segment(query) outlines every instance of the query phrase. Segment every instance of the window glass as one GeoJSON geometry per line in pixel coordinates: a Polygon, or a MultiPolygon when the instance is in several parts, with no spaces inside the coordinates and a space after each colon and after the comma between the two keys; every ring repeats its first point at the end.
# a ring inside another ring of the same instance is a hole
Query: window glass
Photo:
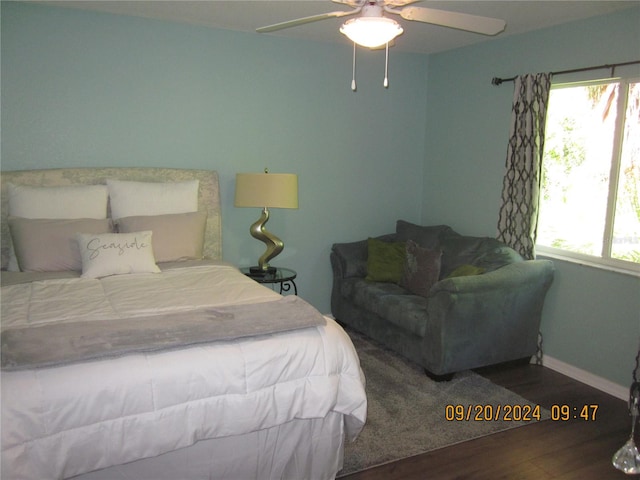
{"type": "Polygon", "coordinates": [[[640,83],[634,82],[629,85],[629,92],[626,111],[619,175],[619,180],[616,199],[612,249],[611,254],[614,258],[640,263],[640,110],[640,83]]]}
{"type": "Polygon", "coordinates": [[[640,165],[639,161],[640,137],[640,89],[637,82],[609,81],[555,86],[550,93],[545,139],[537,244],[593,257],[640,263],[640,205],[639,196],[640,165]]]}

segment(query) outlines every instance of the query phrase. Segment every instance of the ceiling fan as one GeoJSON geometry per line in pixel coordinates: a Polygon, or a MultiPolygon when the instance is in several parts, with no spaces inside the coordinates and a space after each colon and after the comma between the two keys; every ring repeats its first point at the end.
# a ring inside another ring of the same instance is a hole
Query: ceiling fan
{"type": "Polygon", "coordinates": [[[355,60],[356,44],[373,49],[386,46],[386,55],[384,87],[388,87],[387,69],[388,65],[388,51],[390,42],[399,35],[403,33],[403,28],[399,23],[385,14],[399,15],[405,20],[422,22],[487,35],[495,35],[505,30],[506,24],[505,20],[421,7],[409,6],[421,0],[332,0],[333,2],[351,7],[353,10],[340,10],[296,19],[258,28],[257,33],[267,33],[331,18],[337,18],[359,14],[357,17],[347,20],[339,30],[354,42],[352,91],[356,91],[355,74],[355,60]]]}
{"type": "MultiPolygon", "coordinates": [[[[332,0],[333,2],[351,7],[354,10],[338,11],[330,12],[292,20],[258,28],[257,32],[266,33],[297,26],[330,18],[337,18],[362,13],[354,20],[365,19],[386,19],[396,24],[398,23],[383,14],[387,13],[399,15],[405,20],[422,22],[486,35],[495,35],[505,30],[506,24],[504,20],[455,12],[421,7],[409,6],[421,0],[332,0]]],[[[349,22],[344,24],[342,30],[349,22]]],[[[402,33],[402,27],[398,34],[402,33]]]]}

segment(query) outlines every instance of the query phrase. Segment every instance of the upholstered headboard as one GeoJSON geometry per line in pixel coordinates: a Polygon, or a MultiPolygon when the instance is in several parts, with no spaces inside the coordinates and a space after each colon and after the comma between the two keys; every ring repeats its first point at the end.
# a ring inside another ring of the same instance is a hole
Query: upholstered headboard
{"type": "Polygon", "coordinates": [[[8,196],[6,183],[28,186],[60,186],[105,184],[107,179],[112,179],[151,182],[175,182],[199,179],[199,210],[207,212],[207,219],[205,231],[204,256],[214,259],[222,259],[221,214],[218,176],[217,171],[162,168],[107,167],[105,168],[71,168],[13,171],[3,171],[0,176],[1,182],[1,222],[0,226],[1,260],[2,270],[8,267],[9,255],[10,236],[7,219],[8,215],[8,196]]]}

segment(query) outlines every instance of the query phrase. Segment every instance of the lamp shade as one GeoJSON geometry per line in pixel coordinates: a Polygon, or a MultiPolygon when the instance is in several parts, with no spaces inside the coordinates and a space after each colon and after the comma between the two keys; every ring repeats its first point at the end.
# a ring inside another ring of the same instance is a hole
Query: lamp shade
{"type": "Polygon", "coordinates": [[[397,21],[386,17],[364,16],[349,20],[342,25],[340,32],[347,36],[351,40],[357,44],[365,47],[372,48],[379,47],[389,42],[399,35],[403,33],[403,29],[397,21]]]}
{"type": "Polygon", "coordinates": [[[255,173],[238,173],[236,176],[236,184],[234,205],[237,207],[281,208],[298,209],[298,176],[293,174],[255,173]]]}

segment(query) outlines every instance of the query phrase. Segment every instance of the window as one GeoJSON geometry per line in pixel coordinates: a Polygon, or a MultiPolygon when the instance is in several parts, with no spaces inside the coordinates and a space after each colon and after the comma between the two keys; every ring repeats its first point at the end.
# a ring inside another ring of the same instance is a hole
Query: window
{"type": "Polygon", "coordinates": [[[554,253],[640,273],[640,83],[636,80],[620,79],[614,80],[556,85],[551,90],[547,115],[537,242],[541,252],[554,253]]]}

